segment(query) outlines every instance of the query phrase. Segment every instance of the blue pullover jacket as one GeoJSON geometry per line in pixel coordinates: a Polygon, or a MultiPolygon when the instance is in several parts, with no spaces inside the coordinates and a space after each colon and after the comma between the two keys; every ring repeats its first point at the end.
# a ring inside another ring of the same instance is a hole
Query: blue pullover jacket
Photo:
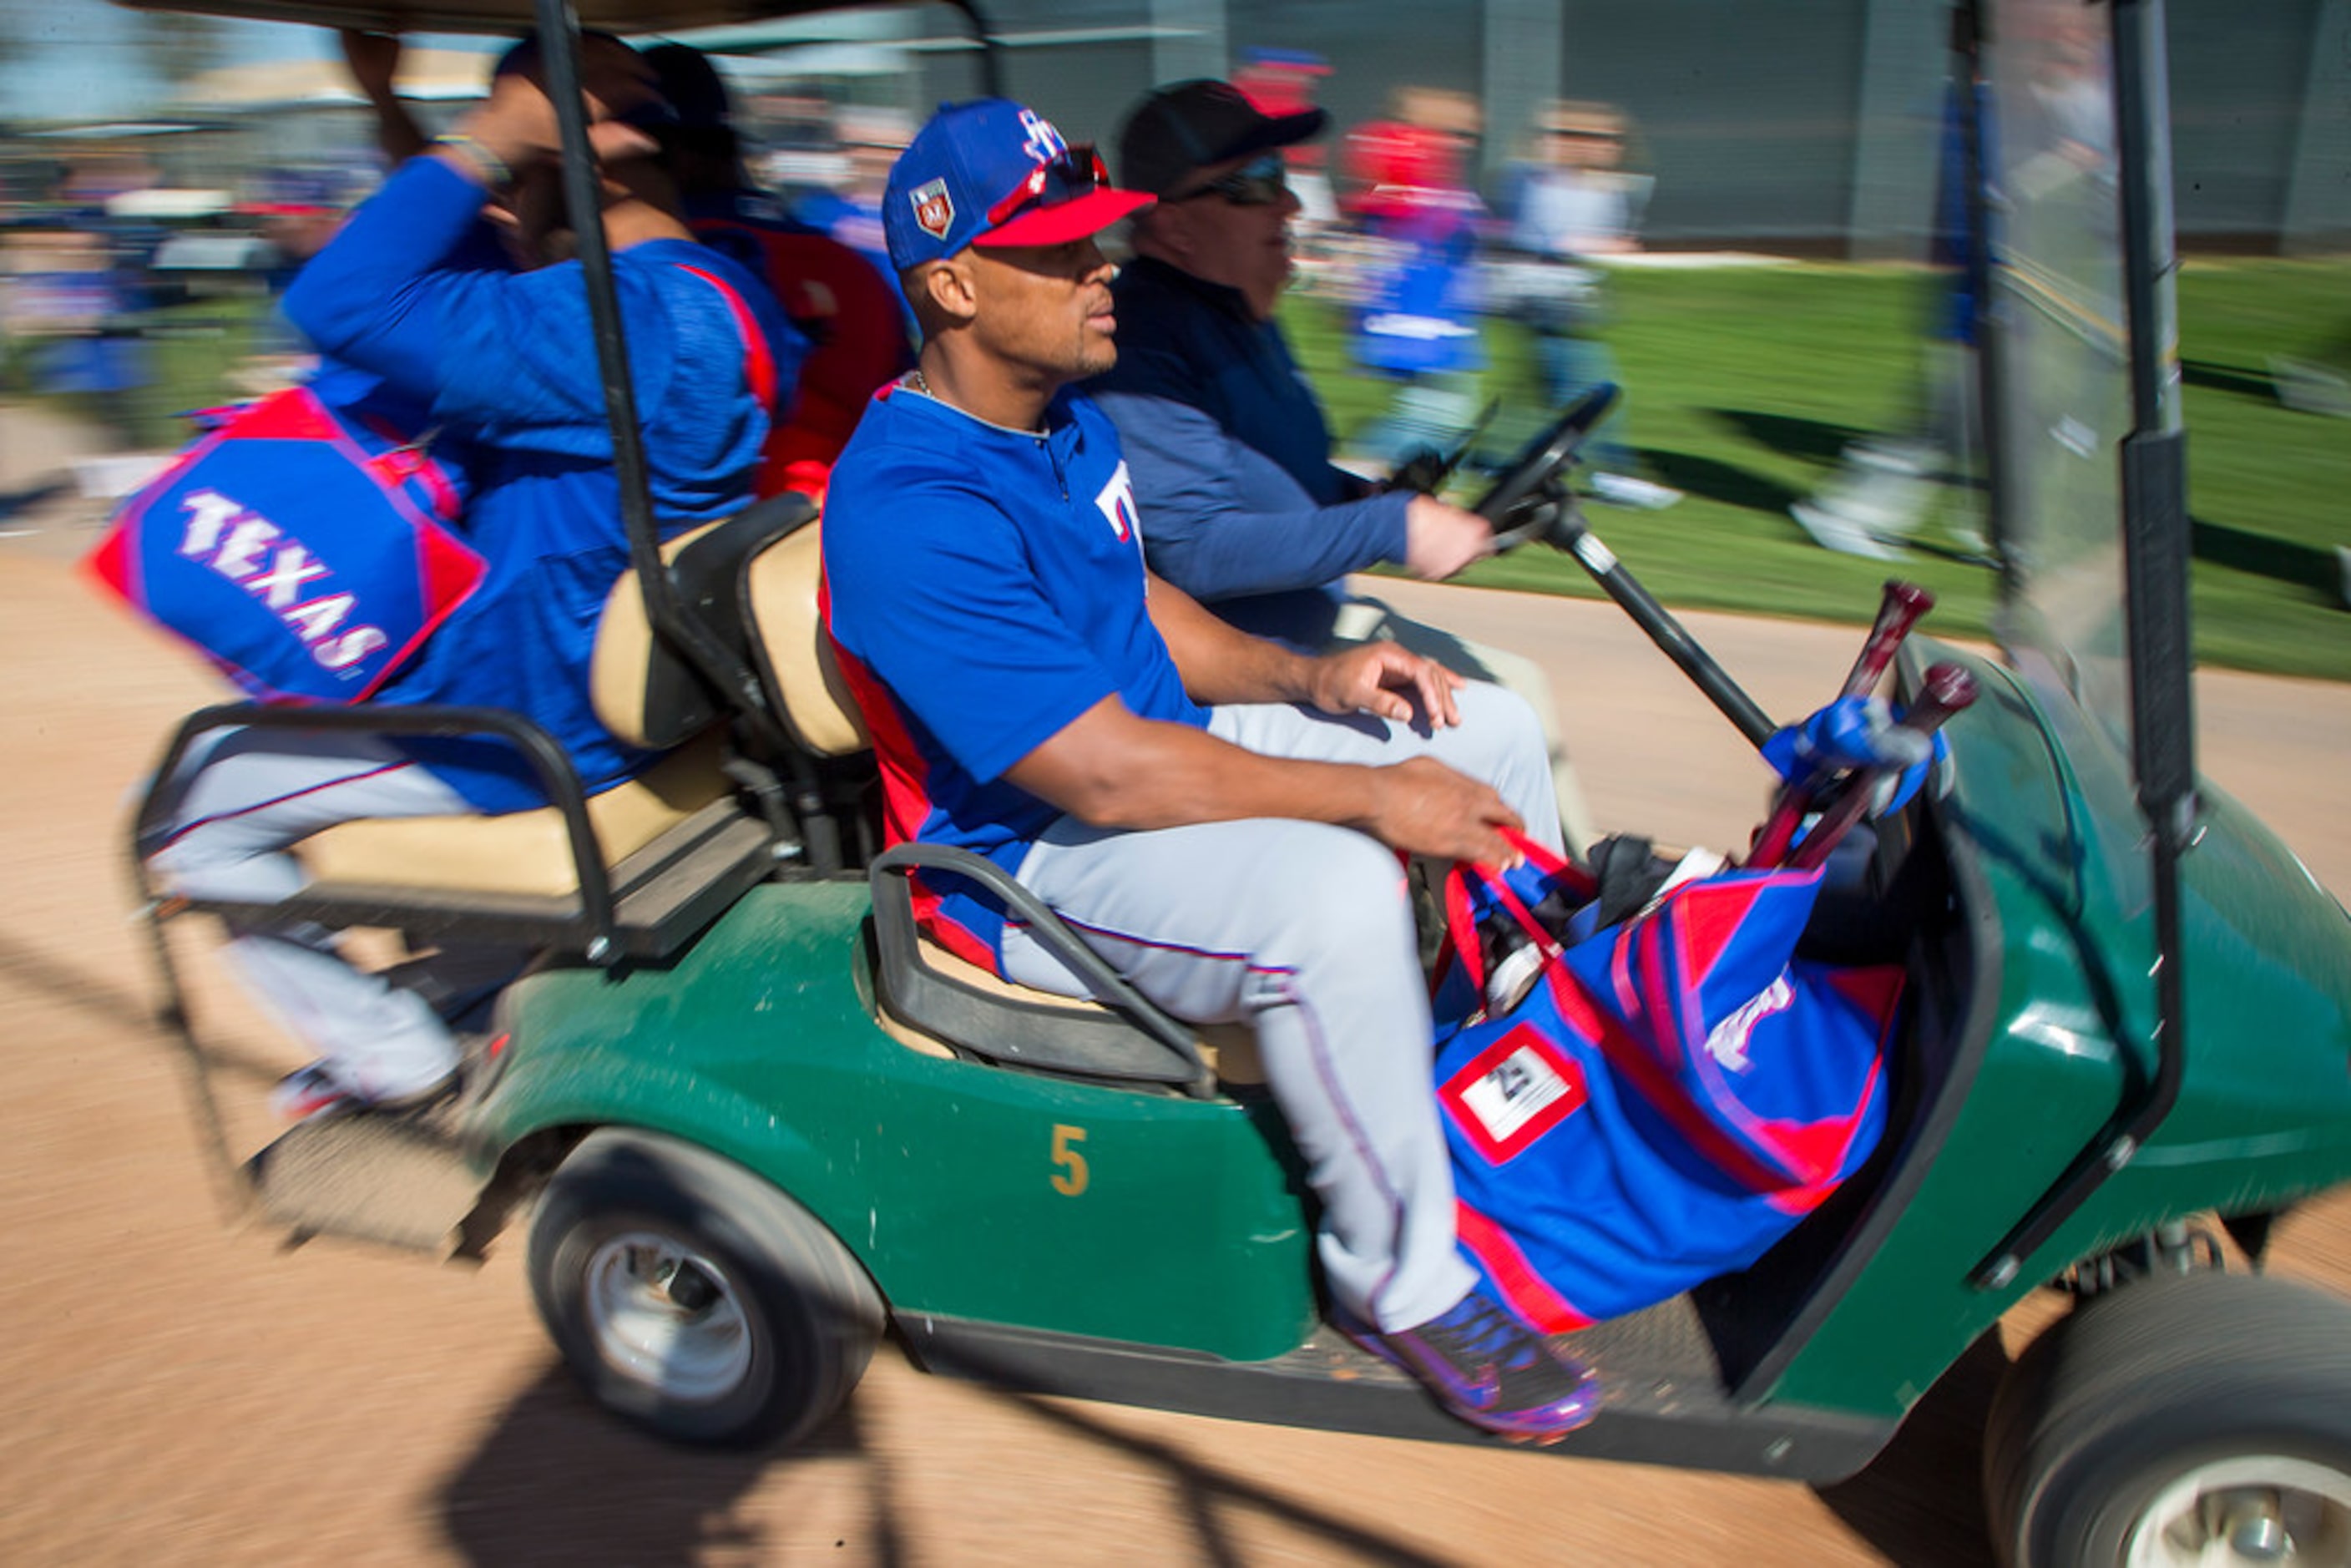
{"type": "MultiPolygon", "coordinates": [[[[531,717],[566,748],[590,793],[619,784],[653,760],[610,734],[593,715],[587,673],[602,601],[630,564],[585,287],[576,262],[518,274],[465,264],[465,245],[484,200],[483,190],[434,157],[406,163],[304,270],[287,295],[286,314],[320,350],[427,407],[429,420],[463,440],[471,496],[461,532],[489,564],[483,584],[374,700],[495,706],[531,717]]],[[[748,347],[726,296],[687,267],[721,277],[750,310],[774,357],[779,397],[793,385],[805,347],[761,282],[729,259],[690,242],[661,239],[629,246],[612,258],[656,513],[668,533],[727,515],[748,501],[769,418],[748,385],[748,347]]],[[[482,811],[498,812],[538,807],[545,799],[527,761],[502,741],[409,742],[410,749],[482,811]]]]}
{"type": "Polygon", "coordinates": [[[1115,425],[1133,475],[1151,568],[1240,628],[1311,651],[1329,639],[1345,574],[1405,556],[1406,492],[1360,497],[1362,483],[1330,464],[1331,437],[1321,409],[1275,322],[1256,320],[1238,291],[1194,277],[1145,256],[1124,268],[1112,287],[1117,302],[1118,363],[1087,388],[1115,425]]]}

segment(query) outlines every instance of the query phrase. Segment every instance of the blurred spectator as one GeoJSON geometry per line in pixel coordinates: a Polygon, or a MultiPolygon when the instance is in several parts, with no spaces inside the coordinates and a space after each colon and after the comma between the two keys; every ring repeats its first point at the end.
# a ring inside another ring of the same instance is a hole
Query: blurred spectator
{"type": "MultiPolygon", "coordinates": [[[[1838,468],[1813,495],[1790,507],[1792,517],[1815,542],[1834,551],[1877,559],[1896,559],[1928,519],[1945,484],[1970,482],[1980,456],[1982,437],[1977,358],[1977,334],[1989,281],[1989,249],[1980,241],[1977,206],[1970,183],[1964,88],[1955,76],[1944,94],[1935,225],[1928,258],[1939,270],[1907,431],[1854,442],[1842,452],[1838,468]]],[[[1954,542],[1970,553],[1983,551],[1987,542],[1972,520],[1962,519],[1951,528],[1954,542]]],[[[1973,89],[1980,125],[1989,131],[1989,96],[1980,83],[1973,89]]]]}
{"type": "Polygon", "coordinates": [[[134,444],[131,397],[151,378],[148,350],[137,329],[144,286],[138,260],[101,215],[81,228],[28,231],[12,236],[4,335],[30,343],[27,360],[34,391],[78,398],[101,423],[110,447],[120,450],[134,444]]]}
{"type": "Polygon", "coordinates": [[[1445,444],[1471,423],[1476,403],[1476,374],[1484,364],[1478,318],[1480,301],[1475,264],[1485,206],[1469,186],[1468,170],[1480,124],[1477,103],[1465,93],[1416,87],[1398,90],[1395,118],[1361,127],[1348,138],[1344,155],[1352,189],[1345,204],[1374,246],[1352,346],[1360,364],[1396,384],[1389,410],[1356,438],[1356,448],[1393,469],[1417,449],[1445,444]]]}
{"type": "Polygon", "coordinates": [[[882,201],[890,170],[914,129],[908,118],[895,110],[846,106],[835,117],[835,131],[847,159],[847,183],[839,188],[814,192],[801,198],[795,215],[865,258],[883,277],[901,304],[909,341],[919,340],[919,329],[888,256],[883,225],[882,201]]]}
{"type": "Polygon", "coordinates": [[[1652,182],[1621,171],[1625,126],[1620,110],[1605,104],[1559,102],[1543,112],[1532,157],[1511,170],[1510,241],[1520,260],[1496,269],[1497,292],[1509,313],[1533,331],[1546,400],[1553,410],[1562,409],[1605,382],[1620,385],[1619,402],[1593,436],[1589,486],[1597,499],[1621,505],[1660,508],[1681,499],[1680,492],[1639,477],[1627,439],[1622,377],[1599,329],[1605,317],[1604,274],[1590,261],[1638,250],[1637,225],[1652,182]]]}
{"type": "MultiPolygon", "coordinates": [[[[1318,140],[1297,144],[1285,151],[1288,185],[1300,208],[1291,220],[1291,251],[1299,273],[1311,274],[1326,265],[1325,245],[1341,216],[1330,170],[1327,147],[1318,140]]],[[[1322,57],[1301,51],[1257,48],[1246,52],[1244,67],[1234,74],[1233,84],[1260,113],[1279,119],[1316,110],[1319,85],[1332,68],[1322,57]]]]}

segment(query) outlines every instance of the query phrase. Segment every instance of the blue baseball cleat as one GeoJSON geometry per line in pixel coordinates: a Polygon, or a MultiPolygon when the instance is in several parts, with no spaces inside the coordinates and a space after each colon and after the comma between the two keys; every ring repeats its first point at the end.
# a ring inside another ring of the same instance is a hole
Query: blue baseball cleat
{"type": "Polygon", "coordinates": [[[1423,1382],[1447,1411],[1471,1425],[1515,1441],[1549,1445],[1590,1422],[1601,1408],[1601,1392],[1597,1379],[1579,1363],[1555,1351],[1547,1341],[1475,1288],[1460,1302],[1438,1317],[1410,1329],[1384,1333],[1342,1319],[1340,1327],[1359,1343],[1423,1382]]]}

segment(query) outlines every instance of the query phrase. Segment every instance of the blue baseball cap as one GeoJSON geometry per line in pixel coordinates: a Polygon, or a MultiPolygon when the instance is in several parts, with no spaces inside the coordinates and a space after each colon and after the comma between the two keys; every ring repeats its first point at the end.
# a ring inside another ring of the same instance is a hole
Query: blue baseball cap
{"type": "Polygon", "coordinates": [[[1103,162],[1090,145],[1072,146],[1036,111],[1009,99],[989,99],[943,105],[896,159],[883,196],[883,224],[891,263],[900,271],[956,255],[967,246],[1003,246],[1059,244],[1090,235],[1156,200],[1152,194],[1112,189],[1103,162]]]}

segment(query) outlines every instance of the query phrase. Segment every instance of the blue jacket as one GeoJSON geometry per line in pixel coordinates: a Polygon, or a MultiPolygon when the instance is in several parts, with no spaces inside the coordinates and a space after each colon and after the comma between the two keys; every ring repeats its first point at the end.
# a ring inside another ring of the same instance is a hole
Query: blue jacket
{"type": "MultiPolygon", "coordinates": [[[[520,274],[466,266],[459,259],[484,199],[481,189],[429,156],[406,163],[304,270],[286,297],[287,316],[324,352],[427,406],[429,420],[464,439],[472,493],[462,532],[490,564],[482,586],[376,697],[381,703],[486,705],[535,719],[568,751],[590,793],[623,781],[653,758],[614,738],[593,716],[587,678],[595,627],[604,599],[630,565],[600,373],[580,267],[569,263],[520,274]]],[[[762,283],[728,259],[691,242],[655,239],[614,254],[613,264],[656,513],[669,528],[720,518],[747,502],[769,418],[747,382],[747,345],[725,295],[686,267],[721,277],[748,308],[770,346],[779,388],[792,385],[804,348],[762,283]]],[[[412,742],[413,752],[482,811],[508,811],[545,803],[528,763],[502,741],[412,742]]]]}
{"type": "Polygon", "coordinates": [[[1118,304],[1118,364],[1087,387],[1119,432],[1142,511],[1147,559],[1155,570],[1245,630],[1314,649],[1329,638],[1345,574],[1405,556],[1406,493],[1362,496],[1362,483],[1330,464],[1331,437],[1322,410],[1275,323],[1256,321],[1239,293],[1145,256],[1127,267],[1112,287],[1118,304]]]}

